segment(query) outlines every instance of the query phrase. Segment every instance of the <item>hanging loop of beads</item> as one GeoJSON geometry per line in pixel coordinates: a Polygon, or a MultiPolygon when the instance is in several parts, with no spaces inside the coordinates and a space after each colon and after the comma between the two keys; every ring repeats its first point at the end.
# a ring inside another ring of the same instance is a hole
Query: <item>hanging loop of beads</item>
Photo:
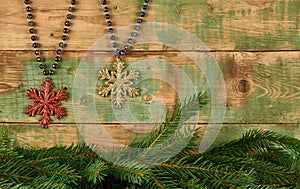
{"type": "Polygon", "coordinates": [[[150,0],[143,0],[143,5],[141,6],[141,10],[138,14],[138,18],[136,19],[136,23],[133,28],[133,30],[131,33],[131,37],[128,38],[127,42],[124,46],[123,48],[120,48],[118,43],[116,41],[117,38],[116,37],[114,34],[114,30],[112,27],[111,15],[109,13],[109,9],[107,6],[107,0],[101,0],[102,10],[104,14],[104,18],[106,23],[108,33],[110,36],[110,40],[112,41],[111,46],[114,50],[115,54],[119,57],[121,56],[125,56],[127,52],[128,52],[132,49],[132,45],[135,44],[135,39],[137,36],[140,29],[140,25],[141,25],[143,21],[143,18],[146,14],[145,10],[146,11],[148,7],[148,2],[149,4],[150,0]]]}
{"type": "Polygon", "coordinates": [[[63,53],[63,49],[66,45],[65,42],[68,38],[68,33],[70,32],[69,28],[71,25],[71,20],[73,17],[73,13],[75,10],[75,4],[77,3],[76,0],[70,0],[70,5],[68,8],[68,12],[66,16],[66,19],[64,23],[63,35],[61,37],[61,42],[59,42],[57,52],[56,50],[56,55],[53,60],[54,62],[49,70],[44,63],[44,59],[42,56],[40,48],[41,47],[39,43],[38,44],[37,30],[35,29],[36,23],[32,20],[34,19],[34,15],[32,14],[32,10],[31,6],[32,0],[24,0],[25,8],[26,13],[27,11],[27,15],[29,30],[30,35],[31,33],[31,41],[33,42],[32,46],[34,49],[34,53],[36,56],[36,60],[39,64],[39,68],[43,70],[42,73],[47,77],[50,75],[54,75],[54,70],[56,70],[57,69],[59,64],[62,60],[61,56],[63,53]]]}

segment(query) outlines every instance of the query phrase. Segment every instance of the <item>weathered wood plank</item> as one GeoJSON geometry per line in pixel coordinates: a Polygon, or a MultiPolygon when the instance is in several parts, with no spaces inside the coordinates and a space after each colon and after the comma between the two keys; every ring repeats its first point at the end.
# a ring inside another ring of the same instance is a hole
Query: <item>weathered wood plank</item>
{"type": "Polygon", "coordinates": [[[20,145],[26,147],[34,146],[35,147],[51,147],[55,145],[68,145],[75,144],[79,143],[79,134],[76,126],[67,124],[63,125],[57,125],[52,127],[48,129],[43,129],[37,124],[33,124],[19,123],[21,124],[11,123],[5,124],[1,123],[0,126],[8,128],[10,132],[10,136],[11,136],[15,145],[20,145]]]}
{"type": "MultiPolygon", "coordinates": [[[[89,142],[103,146],[111,147],[113,143],[117,143],[121,145],[125,145],[129,143],[130,139],[141,136],[148,133],[148,129],[144,129],[144,131],[137,133],[133,132],[136,127],[144,128],[146,128],[150,126],[139,124],[134,125],[132,124],[121,125],[117,124],[89,125],[83,126],[84,129],[89,131],[89,133],[93,133],[93,137],[92,139],[87,135],[79,137],[80,133],[77,129],[77,124],[55,124],[48,129],[43,129],[37,124],[5,124],[1,123],[0,126],[8,127],[15,144],[24,146],[43,147],[51,147],[55,145],[67,145],[76,144],[87,139],[88,138],[89,142]],[[107,135],[111,137],[111,140],[107,140],[99,131],[104,129],[107,135]]],[[[239,138],[246,132],[251,129],[262,129],[274,131],[282,134],[300,139],[300,124],[224,124],[221,130],[217,135],[218,136],[214,142],[214,145],[230,141],[239,138]]],[[[201,137],[207,129],[207,124],[199,124],[200,132],[201,137]]],[[[153,128],[153,125],[149,127],[153,128]]]]}
{"type": "MultiPolygon", "coordinates": [[[[300,82],[299,74],[300,70],[300,56],[299,52],[215,52],[213,55],[222,71],[224,76],[227,92],[227,110],[224,123],[295,123],[299,122],[300,82]]],[[[36,122],[37,118],[28,118],[24,111],[26,105],[31,104],[31,100],[28,100],[25,95],[25,90],[31,87],[35,87],[43,81],[43,76],[39,75],[39,70],[36,62],[27,59],[32,56],[30,51],[2,51],[2,56],[0,72],[0,111],[0,122],[36,122]]],[[[179,71],[169,71],[163,67],[156,66],[152,68],[138,68],[142,75],[148,73],[157,73],[162,74],[162,79],[175,78],[179,89],[175,89],[163,81],[159,82],[156,80],[146,80],[137,84],[141,89],[142,96],[134,99],[130,99],[131,109],[131,113],[140,121],[146,121],[154,116],[161,117],[162,112],[157,112],[153,115],[148,111],[151,104],[162,102],[170,109],[174,106],[177,96],[176,92],[185,84],[182,80],[183,76],[179,71]]],[[[134,52],[126,59],[130,65],[140,60],[157,60],[159,64],[167,62],[180,68],[194,84],[196,88],[200,86],[203,89],[209,91],[204,75],[191,59],[180,52],[134,52]]],[[[64,104],[68,111],[68,116],[61,121],[61,123],[74,123],[74,116],[72,112],[72,95],[74,77],[80,60],[86,52],[75,51],[65,53],[65,61],[61,64],[61,68],[58,73],[53,79],[57,88],[62,88],[66,87],[70,98],[64,104]]],[[[96,96],[95,101],[95,105],[98,115],[99,121],[105,123],[118,122],[112,109],[110,99],[96,96]]],[[[207,122],[210,116],[209,107],[201,112],[200,122],[203,123],[207,122]]],[[[94,103],[92,98],[84,98],[76,103],[90,105],[94,103]]],[[[95,95],[97,92],[98,81],[95,81],[95,95]]],[[[44,55],[49,56],[56,52],[49,51],[44,55]]],[[[107,53],[99,52],[99,56],[107,53]]],[[[96,74],[99,69],[95,69],[96,74]]]]}
{"type": "MultiPolygon", "coordinates": [[[[299,0],[241,0],[228,1],[208,0],[188,0],[184,1],[164,0],[156,0],[151,2],[148,14],[145,20],[149,22],[165,23],[172,24],[189,31],[197,36],[207,45],[209,49],[218,50],[298,50],[300,49],[299,25],[300,11],[300,4],[299,0]]],[[[67,50],[88,50],[93,43],[106,34],[105,24],[102,18],[102,13],[99,1],[92,0],[78,1],[77,11],[73,20],[67,50]]],[[[31,50],[31,46],[28,33],[27,22],[25,16],[23,1],[7,1],[1,5],[0,20],[0,50],[31,50]]],[[[68,0],[61,1],[59,0],[41,0],[33,1],[32,5],[35,12],[38,32],[40,40],[43,45],[42,49],[52,50],[56,48],[59,41],[64,19],[68,5],[68,0]]],[[[134,23],[139,9],[140,1],[134,0],[127,0],[119,1],[113,0],[109,2],[109,6],[112,7],[113,23],[116,28],[129,25],[134,23]]],[[[140,46],[136,49],[148,49],[148,46],[140,46]]],[[[153,49],[161,50],[161,46],[156,47],[152,46],[153,49]]],[[[183,44],[185,39],[180,39],[183,44]]],[[[168,36],[160,36],[164,38],[168,36]]]]}

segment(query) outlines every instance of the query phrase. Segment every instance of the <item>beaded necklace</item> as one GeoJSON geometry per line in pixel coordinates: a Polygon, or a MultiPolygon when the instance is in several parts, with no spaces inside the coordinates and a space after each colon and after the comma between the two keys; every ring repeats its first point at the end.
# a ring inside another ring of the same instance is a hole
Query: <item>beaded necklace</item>
{"type": "Polygon", "coordinates": [[[33,102],[34,106],[28,105],[26,108],[26,113],[30,116],[41,115],[39,121],[43,128],[47,128],[51,121],[50,116],[55,115],[57,119],[60,119],[66,115],[66,110],[60,107],[60,101],[67,99],[67,94],[64,90],[50,91],[53,87],[53,83],[51,82],[50,78],[55,72],[59,68],[58,66],[61,61],[61,56],[63,52],[63,48],[65,47],[65,41],[68,39],[67,34],[70,32],[69,27],[71,24],[72,14],[75,10],[76,0],[71,0],[67,15],[64,23],[63,34],[61,37],[61,42],[59,42],[58,47],[59,47],[56,52],[57,55],[54,58],[54,63],[52,64],[50,70],[44,63],[44,59],[41,54],[40,45],[38,42],[37,31],[35,28],[36,23],[33,21],[34,17],[32,13],[33,12],[31,6],[32,0],[24,0],[25,8],[27,15],[30,37],[31,41],[33,42],[32,46],[34,49],[34,53],[36,56],[36,60],[38,63],[43,75],[45,76],[45,81],[39,86],[44,90],[39,90],[35,88],[31,88],[25,92],[28,99],[34,99],[33,102]]]}
{"type": "Polygon", "coordinates": [[[109,9],[107,5],[107,0],[101,0],[102,10],[104,13],[104,17],[106,25],[108,28],[109,37],[112,42],[111,46],[117,56],[117,60],[113,64],[113,70],[103,69],[99,72],[99,78],[105,81],[105,84],[100,86],[98,94],[104,97],[111,95],[111,100],[113,104],[114,104],[116,108],[121,108],[125,101],[126,96],[134,97],[139,96],[139,89],[135,87],[130,87],[133,83],[132,80],[137,80],[139,77],[139,72],[132,70],[128,71],[124,71],[125,65],[124,60],[124,56],[131,50],[137,36],[140,29],[140,25],[141,25],[143,21],[143,17],[146,15],[145,11],[147,10],[150,0],[143,0],[143,5],[141,6],[141,10],[138,14],[138,18],[136,19],[136,23],[133,28],[135,30],[131,33],[131,37],[127,40],[127,44],[125,44],[123,48],[119,48],[119,46],[116,42],[117,37],[114,34],[114,30],[112,27],[111,15],[108,13],[109,9]]]}

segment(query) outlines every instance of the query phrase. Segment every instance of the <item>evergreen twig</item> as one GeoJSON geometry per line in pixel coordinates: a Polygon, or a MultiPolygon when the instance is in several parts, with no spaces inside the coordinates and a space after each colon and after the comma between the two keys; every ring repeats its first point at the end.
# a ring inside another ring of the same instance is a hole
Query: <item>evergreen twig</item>
{"type": "Polygon", "coordinates": [[[9,132],[5,127],[0,127],[0,189],[73,189],[109,189],[113,188],[120,189],[130,188],[135,189],[168,189],[172,188],[215,189],[226,189],[230,188],[239,189],[276,189],[280,188],[291,189],[300,188],[300,141],[296,139],[269,131],[261,130],[250,130],[239,139],[212,148],[201,154],[196,152],[196,143],[199,137],[197,128],[193,125],[185,124],[189,119],[197,114],[199,109],[207,104],[207,96],[202,93],[195,97],[187,100],[182,104],[178,104],[172,115],[167,114],[163,123],[142,140],[133,140],[129,146],[141,149],[133,153],[125,148],[108,153],[104,152],[98,155],[89,147],[84,144],[72,145],[68,147],[56,147],[38,149],[13,146],[9,136],[9,132]],[[171,152],[178,152],[173,156],[167,156],[171,152]],[[107,161],[105,157],[110,158],[114,163],[107,161]]]}

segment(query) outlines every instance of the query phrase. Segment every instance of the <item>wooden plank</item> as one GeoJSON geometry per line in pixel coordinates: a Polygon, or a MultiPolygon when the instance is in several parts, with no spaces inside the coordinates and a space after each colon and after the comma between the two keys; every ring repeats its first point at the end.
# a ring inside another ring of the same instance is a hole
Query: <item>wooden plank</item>
{"type": "Polygon", "coordinates": [[[288,136],[300,139],[300,137],[299,133],[300,129],[299,124],[246,124],[242,123],[244,124],[229,124],[223,125],[223,126],[215,141],[215,145],[230,141],[236,139],[240,138],[243,134],[251,129],[257,129],[268,130],[276,132],[279,134],[288,136]]]}
{"type": "Polygon", "coordinates": [[[0,123],[0,127],[4,127],[8,128],[10,132],[10,136],[12,137],[14,145],[18,145],[26,147],[51,147],[57,145],[65,145],[78,144],[80,140],[79,139],[79,134],[76,125],[57,125],[52,127],[48,129],[44,129],[39,126],[41,125],[35,124],[28,124],[24,123],[16,124],[18,123],[12,124],[13,123],[6,124],[0,123]]]}
{"type": "MultiPolygon", "coordinates": [[[[207,0],[188,0],[184,1],[164,0],[156,0],[150,3],[148,14],[145,20],[151,22],[172,24],[193,33],[207,45],[209,49],[216,50],[299,50],[300,46],[299,10],[300,4],[299,0],[239,0],[229,1],[207,0]]],[[[106,34],[106,29],[99,1],[91,0],[78,1],[77,10],[75,13],[75,17],[72,21],[71,34],[70,32],[67,50],[85,50],[89,49],[91,45],[106,34]]],[[[8,1],[1,5],[0,20],[0,50],[31,50],[31,43],[27,32],[28,28],[22,1],[8,1]]],[[[56,48],[62,34],[63,23],[69,0],[54,0],[50,1],[46,0],[33,1],[32,5],[36,18],[39,40],[43,44],[42,49],[48,50],[52,50],[56,48]]],[[[112,7],[112,20],[115,28],[131,25],[135,22],[136,16],[139,9],[140,1],[126,0],[121,1],[113,0],[109,2],[109,7],[112,7]]],[[[136,47],[138,50],[148,49],[148,45],[136,47]]],[[[162,46],[152,46],[152,50],[161,50],[162,46]]],[[[180,39],[181,44],[185,42],[184,39],[180,39]]],[[[161,38],[169,37],[162,34],[161,38]]]]}
{"type": "MultiPolygon", "coordinates": [[[[223,73],[227,91],[227,108],[224,123],[295,123],[299,122],[300,83],[299,80],[300,65],[299,52],[215,52],[213,55],[218,63],[223,73]]],[[[159,73],[163,79],[176,78],[177,90],[163,81],[153,80],[147,80],[137,83],[141,90],[141,97],[130,99],[131,113],[136,116],[138,121],[146,121],[156,116],[160,118],[163,112],[157,112],[152,115],[149,111],[150,104],[163,102],[171,110],[178,96],[177,93],[184,84],[182,74],[179,72],[183,71],[193,83],[195,88],[199,87],[204,90],[209,91],[205,76],[201,70],[197,68],[192,60],[181,52],[134,52],[126,59],[130,65],[140,60],[157,60],[159,64],[166,62],[177,67],[181,70],[169,71],[164,67],[140,68],[141,76],[143,79],[143,74],[150,73],[159,73]]],[[[0,121],[3,123],[16,122],[20,123],[25,122],[29,123],[37,121],[37,118],[28,118],[24,111],[25,107],[33,102],[25,97],[25,90],[31,87],[35,87],[43,81],[43,76],[40,75],[37,63],[27,60],[32,56],[30,51],[2,51],[2,60],[0,71],[0,121]]],[[[72,94],[74,78],[80,59],[86,53],[81,51],[74,51],[65,54],[65,60],[61,65],[58,74],[54,76],[53,80],[56,84],[56,88],[62,88],[66,87],[70,98],[62,104],[68,109],[68,116],[58,123],[75,123],[72,107],[72,94]]],[[[95,105],[98,115],[99,121],[104,123],[119,122],[116,118],[115,113],[111,106],[110,98],[103,98],[98,95],[95,99],[95,105]]],[[[200,123],[204,123],[208,122],[210,116],[210,108],[209,106],[201,112],[200,123]]],[[[93,98],[85,98],[74,103],[80,104],[93,105],[93,98]]],[[[97,92],[98,81],[94,81],[95,85],[95,95],[97,92]]],[[[101,56],[106,54],[106,52],[98,52],[97,56],[101,56]]],[[[47,57],[55,53],[50,51],[46,55],[47,57]]],[[[96,75],[99,69],[94,69],[96,75]]]]}
{"type": "MultiPolygon", "coordinates": [[[[123,124],[119,125],[117,124],[87,125],[82,127],[89,132],[83,132],[79,133],[75,124],[55,124],[48,129],[43,129],[37,124],[0,124],[0,126],[9,128],[14,144],[30,147],[51,147],[55,145],[67,145],[76,144],[80,141],[88,140],[90,142],[94,144],[99,144],[103,147],[107,147],[108,149],[115,143],[122,145],[128,145],[130,140],[136,137],[141,137],[149,132],[146,128],[143,132],[136,133],[132,131],[138,127],[145,128],[150,127],[146,124],[123,124]],[[98,132],[104,129],[106,133],[111,139],[104,138],[102,134],[98,132]],[[92,134],[93,138],[86,134],[92,134]]],[[[215,145],[231,141],[238,138],[251,129],[261,129],[274,131],[278,133],[300,139],[300,124],[223,124],[221,131],[216,135],[218,136],[214,142],[215,145]]],[[[200,132],[201,137],[207,129],[207,124],[199,124],[200,132]]],[[[149,126],[153,128],[153,125],[149,126]]]]}

